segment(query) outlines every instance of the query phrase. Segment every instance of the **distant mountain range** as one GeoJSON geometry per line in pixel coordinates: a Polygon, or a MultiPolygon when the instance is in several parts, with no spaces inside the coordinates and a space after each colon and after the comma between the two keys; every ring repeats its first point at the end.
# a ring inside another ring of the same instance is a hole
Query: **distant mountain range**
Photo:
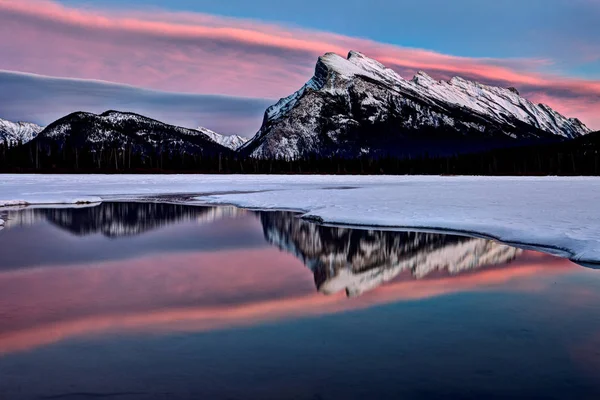
{"type": "Polygon", "coordinates": [[[21,143],[27,143],[36,137],[44,128],[44,127],[28,122],[13,122],[0,118],[0,142],[6,141],[11,145],[21,143]]]}
{"type": "Polygon", "coordinates": [[[448,81],[437,81],[420,71],[410,80],[406,80],[392,70],[358,52],[351,51],[346,58],[330,52],[318,58],[313,77],[299,90],[268,108],[265,113],[263,123],[256,135],[250,140],[236,135],[224,136],[202,127],[192,129],[174,126],[138,114],[110,110],[99,115],[76,111],[44,127],[33,124],[0,120],[0,139],[6,139],[10,144],[31,142],[36,148],[59,149],[66,147],[94,152],[113,151],[115,159],[120,158],[118,151],[154,157],[158,155],[201,155],[264,159],[297,159],[305,157],[379,158],[386,156],[401,158],[424,155],[444,156],[465,153],[483,152],[501,148],[552,143],[574,139],[589,134],[590,130],[578,119],[565,117],[544,104],[535,104],[520,96],[516,88],[493,87],[455,77],[448,81]]]}
{"type": "Polygon", "coordinates": [[[202,127],[191,129],[179,127],[167,124],[133,113],[114,111],[110,110],[99,115],[82,112],[76,112],[68,115],[44,127],[28,122],[13,122],[0,119],[0,141],[5,139],[12,145],[30,142],[39,136],[38,140],[45,143],[70,141],[82,145],[90,145],[97,147],[119,143],[131,143],[140,148],[148,148],[158,146],[169,148],[180,146],[193,153],[206,148],[212,151],[215,144],[234,151],[249,139],[237,135],[225,136],[202,127]]]}
{"type": "Polygon", "coordinates": [[[199,127],[195,129],[199,131],[206,135],[215,142],[219,144],[232,150],[236,150],[247,142],[250,139],[248,138],[237,135],[222,135],[202,127],[199,127]]]}
{"type": "Polygon", "coordinates": [[[159,152],[166,154],[180,152],[191,154],[227,154],[234,150],[240,141],[236,138],[230,139],[204,128],[190,129],[171,125],[137,114],[110,110],[99,115],[82,112],[72,113],[52,123],[42,130],[34,140],[44,145],[59,144],[64,146],[67,142],[72,146],[91,149],[97,151],[108,148],[131,146],[135,153],[146,154],[159,152]]]}

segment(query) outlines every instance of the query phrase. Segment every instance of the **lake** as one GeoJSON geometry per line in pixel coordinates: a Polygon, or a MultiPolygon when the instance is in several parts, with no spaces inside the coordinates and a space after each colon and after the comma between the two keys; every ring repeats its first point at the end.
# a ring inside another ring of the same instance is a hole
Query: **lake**
{"type": "Polygon", "coordinates": [[[302,219],[292,212],[262,212],[229,207],[208,207],[161,203],[114,202],[80,207],[4,209],[0,215],[6,222],[0,233],[0,399],[316,399],[566,398],[600,399],[600,271],[580,266],[569,260],[484,239],[433,232],[385,231],[323,226],[302,219]]]}

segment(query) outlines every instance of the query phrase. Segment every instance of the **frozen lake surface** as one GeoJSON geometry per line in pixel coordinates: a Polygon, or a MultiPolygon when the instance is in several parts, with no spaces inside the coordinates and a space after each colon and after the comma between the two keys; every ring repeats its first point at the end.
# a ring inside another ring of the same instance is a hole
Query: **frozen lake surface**
{"type": "Polygon", "coordinates": [[[506,242],[534,246],[592,264],[600,260],[600,179],[592,177],[437,177],[415,176],[284,176],[228,175],[2,175],[0,181],[0,205],[93,202],[105,200],[142,199],[165,200],[193,203],[222,203],[262,209],[284,209],[301,211],[307,216],[328,223],[388,227],[429,228],[470,232],[491,236],[506,242]]]}

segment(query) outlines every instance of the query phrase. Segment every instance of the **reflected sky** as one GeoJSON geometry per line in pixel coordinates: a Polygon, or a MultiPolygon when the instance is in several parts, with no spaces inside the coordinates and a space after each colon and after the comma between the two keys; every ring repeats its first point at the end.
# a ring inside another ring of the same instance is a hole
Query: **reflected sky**
{"type": "Polygon", "coordinates": [[[84,264],[88,262],[128,259],[152,253],[161,253],[195,251],[214,251],[235,248],[262,247],[267,246],[263,237],[261,227],[257,225],[254,216],[233,207],[212,208],[165,204],[106,203],[99,206],[75,208],[43,209],[27,209],[10,213],[5,216],[7,228],[0,232],[0,243],[3,249],[3,255],[0,259],[0,270],[56,265],[84,264]]]}
{"type": "Polygon", "coordinates": [[[547,385],[541,393],[557,399],[568,390],[582,395],[596,392],[600,387],[593,370],[600,365],[600,354],[595,349],[600,342],[599,283],[598,271],[577,266],[570,261],[481,239],[419,232],[389,232],[323,227],[284,212],[261,213],[226,207],[215,208],[160,204],[109,203],[77,209],[26,209],[3,214],[7,227],[0,232],[0,372],[0,395],[16,398],[117,396],[125,398],[196,398],[350,398],[407,396],[433,399],[442,393],[460,393],[459,371],[469,376],[473,395],[499,394],[503,380],[507,393],[518,388],[533,394],[536,385],[547,385]]]}

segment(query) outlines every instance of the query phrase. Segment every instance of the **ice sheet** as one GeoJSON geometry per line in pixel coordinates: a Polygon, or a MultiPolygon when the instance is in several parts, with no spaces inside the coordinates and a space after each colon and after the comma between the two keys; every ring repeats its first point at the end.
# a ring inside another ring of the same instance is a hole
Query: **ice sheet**
{"type": "Polygon", "coordinates": [[[171,194],[181,198],[194,198],[203,203],[225,203],[254,208],[295,209],[324,222],[389,227],[411,227],[444,229],[474,232],[495,237],[507,242],[550,247],[559,253],[563,250],[568,251],[574,259],[600,263],[600,178],[586,177],[569,178],[555,177],[439,177],[411,176],[319,176],[195,175],[0,175],[0,205],[31,204],[59,204],[135,198],[171,194]]]}

